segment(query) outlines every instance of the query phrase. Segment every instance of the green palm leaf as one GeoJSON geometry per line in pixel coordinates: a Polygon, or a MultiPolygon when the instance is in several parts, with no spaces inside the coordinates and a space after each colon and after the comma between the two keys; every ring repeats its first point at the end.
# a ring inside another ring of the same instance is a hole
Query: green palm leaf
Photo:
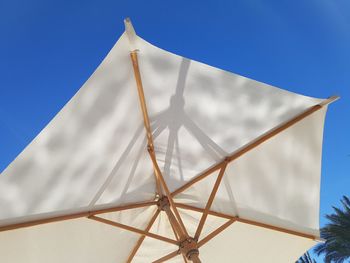
{"type": "Polygon", "coordinates": [[[321,229],[321,237],[325,239],[326,242],[317,246],[315,250],[318,255],[325,255],[325,263],[341,263],[345,262],[350,259],[350,199],[344,195],[342,200],[341,200],[343,207],[342,209],[333,206],[334,213],[326,216],[329,222],[326,226],[321,229]]]}
{"type": "Polygon", "coordinates": [[[317,262],[313,259],[311,257],[307,251],[303,256],[299,258],[299,260],[295,263],[315,263],[317,262]]]}

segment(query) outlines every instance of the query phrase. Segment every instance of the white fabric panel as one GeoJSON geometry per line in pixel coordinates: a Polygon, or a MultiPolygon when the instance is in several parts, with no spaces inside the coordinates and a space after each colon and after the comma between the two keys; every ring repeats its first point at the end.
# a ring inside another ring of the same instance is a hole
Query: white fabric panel
{"type": "MultiPolygon", "coordinates": [[[[213,210],[233,215],[238,215],[243,218],[265,223],[319,236],[319,213],[321,160],[323,129],[324,119],[327,108],[326,107],[311,115],[303,120],[232,162],[227,168],[221,185],[212,206],[213,210]]],[[[196,184],[178,196],[175,200],[204,208],[210,192],[217,177],[217,173],[196,184]]]]}
{"type": "MultiPolygon", "coordinates": [[[[277,263],[284,262],[294,262],[307,250],[317,243],[312,240],[284,233],[246,224],[235,222],[220,234],[199,249],[202,262],[256,262],[257,258],[261,262],[277,263]]],[[[134,262],[151,262],[160,258],[178,249],[176,246],[150,238],[146,238],[142,244],[134,258],[134,262]]],[[[180,209],[180,213],[190,235],[194,235],[200,219],[201,213],[180,209]]],[[[159,217],[151,229],[151,233],[168,236],[166,235],[173,232],[164,213],[162,211],[159,217]]],[[[199,240],[203,239],[213,231],[228,221],[218,217],[209,215],[199,240]]],[[[168,262],[184,262],[181,255],[174,258],[168,262]]]]}
{"type": "MultiPolygon", "coordinates": [[[[154,180],[150,161],[144,149],[145,144],[144,133],[126,36],[123,35],[96,71],[72,99],[49,124],[3,173],[0,180],[0,205],[5,208],[0,211],[0,219],[23,217],[30,215],[59,211],[90,208],[97,204],[118,204],[152,199],[154,191],[154,180]]],[[[253,139],[308,107],[319,102],[319,100],[295,94],[196,62],[188,60],[155,47],[138,37],[135,43],[139,50],[139,62],[154,133],[157,156],[171,190],[175,189],[209,166],[253,139]]]]}
{"type": "MultiPolygon", "coordinates": [[[[134,258],[132,262],[137,263],[152,262],[166,255],[178,250],[178,246],[177,246],[167,243],[151,238],[146,237],[134,258]]],[[[173,258],[172,261],[168,261],[166,262],[182,263],[183,259],[181,255],[180,255],[173,258]]]]}
{"type": "Polygon", "coordinates": [[[280,263],[285,262],[291,263],[296,261],[299,257],[316,243],[315,241],[262,228],[235,222],[217,236],[200,248],[200,257],[203,263],[219,262],[224,263],[238,262],[251,263],[280,263]]]}
{"type": "MultiPolygon", "coordinates": [[[[20,263],[24,262],[31,263],[45,262],[54,263],[70,262],[83,263],[94,263],[98,262],[105,263],[124,263],[132,250],[140,235],[132,232],[89,219],[84,218],[46,224],[33,227],[4,232],[0,232],[0,261],[3,263],[20,263]]],[[[127,210],[99,215],[97,216],[113,221],[133,226],[140,229],[144,229],[155,212],[156,208],[154,205],[150,207],[127,210]]]]}
{"type": "MultiPolygon", "coordinates": [[[[124,33],[102,63],[78,92],[57,115],[8,167],[0,177],[0,225],[19,222],[129,203],[154,199],[155,185],[151,162],[148,156],[141,112],[129,53],[130,47],[124,33]]],[[[316,104],[321,100],[292,93],[193,61],[162,50],[137,37],[133,43],[139,50],[139,62],[155,143],[157,159],[171,191],[176,189],[218,161],[273,128],[316,104]]],[[[308,233],[318,233],[319,180],[323,121],[326,108],[308,118],[250,152],[229,166],[213,206],[215,210],[308,233]]],[[[138,235],[86,219],[78,219],[69,221],[0,233],[0,262],[27,262],[31,263],[54,262],[124,262],[137,240],[138,235]]],[[[202,262],[228,262],[229,255],[235,255],[235,262],[250,262],[268,248],[281,255],[273,258],[283,262],[299,257],[313,242],[305,239],[235,223],[229,230],[201,249],[202,262]],[[222,257],[220,261],[213,249],[221,245],[222,257]],[[233,243],[241,246],[238,252],[230,248],[233,243]],[[241,261],[240,255],[248,256],[248,260],[241,261]]],[[[147,262],[165,255],[177,247],[147,238],[135,257],[136,262],[147,262]]],[[[105,215],[110,219],[145,228],[155,208],[133,210],[130,214],[116,213],[105,215]]],[[[213,177],[176,198],[203,208],[214,182],[213,177]]],[[[171,236],[169,225],[162,212],[151,231],[167,236],[171,236]]],[[[200,217],[197,212],[181,211],[190,233],[194,233],[200,217]]],[[[215,229],[222,220],[210,216],[203,232],[203,236],[215,229]]],[[[273,262],[261,255],[259,262],[273,262]]],[[[181,261],[181,256],[171,262],[181,261]]]]}
{"type": "MultiPolygon", "coordinates": [[[[150,231],[159,235],[167,237],[175,240],[176,239],[175,235],[168,218],[165,212],[163,211],[161,211],[158,216],[150,230],[150,231]]],[[[170,244],[169,244],[170,246],[172,245],[170,244]]]]}
{"type": "Polygon", "coordinates": [[[64,262],[71,263],[94,263],[98,262],[109,263],[124,263],[139,235],[91,220],[84,218],[42,225],[34,227],[21,229],[0,233],[0,262],[5,263],[60,263],[64,262]]]}
{"type": "Polygon", "coordinates": [[[276,126],[300,113],[309,107],[318,104],[321,100],[300,95],[293,93],[194,61],[170,53],[151,45],[138,37],[137,44],[139,61],[149,113],[152,120],[152,128],[154,132],[157,157],[172,191],[197,174],[262,134],[276,126]]]}
{"type": "Polygon", "coordinates": [[[34,219],[60,214],[55,211],[66,211],[72,212],[91,209],[97,204],[118,205],[118,204],[153,199],[155,186],[151,165],[145,146],[146,145],[141,113],[138,104],[138,97],[126,38],[122,36],[102,63],[79,91],[43,130],[7,168],[0,176],[0,226],[2,221],[9,218],[19,218],[13,221],[26,221],[27,216],[37,215],[34,219]]]}
{"type": "MultiPolygon", "coordinates": [[[[178,250],[178,246],[161,241],[151,238],[146,237],[136,254],[133,261],[134,263],[152,262],[176,250],[178,250]]],[[[167,216],[165,212],[161,212],[158,216],[150,230],[151,233],[153,233],[176,240],[174,233],[167,216]]],[[[175,260],[170,262],[183,262],[182,257],[177,257],[173,259],[175,260]]],[[[150,219],[147,220],[150,221],[150,219]]]]}

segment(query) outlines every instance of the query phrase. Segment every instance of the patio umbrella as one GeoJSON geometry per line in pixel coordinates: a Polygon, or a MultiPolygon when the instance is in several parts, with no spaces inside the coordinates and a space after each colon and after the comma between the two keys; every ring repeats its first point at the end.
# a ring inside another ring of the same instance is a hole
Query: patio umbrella
{"type": "Polygon", "coordinates": [[[284,90],[176,55],[156,47],[137,36],[128,18],[126,30],[96,70],[76,94],[4,171],[0,178],[0,261],[6,263],[119,262],[293,262],[319,240],[320,171],[324,120],[328,104],[338,98],[319,99],[305,96],[284,90]]]}

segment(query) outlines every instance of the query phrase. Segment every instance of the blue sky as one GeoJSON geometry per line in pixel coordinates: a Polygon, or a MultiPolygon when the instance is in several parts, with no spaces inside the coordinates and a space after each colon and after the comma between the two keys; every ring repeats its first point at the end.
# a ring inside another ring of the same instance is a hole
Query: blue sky
{"type": "Polygon", "coordinates": [[[130,16],[138,34],[150,42],[169,51],[279,87],[306,95],[323,98],[336,94],[342,96],[340,100],[330,106],[327,116],[324,135],[321,200],[321,225],[325,223],[323,215],[332,211],[331,206],[338,205],[342,195],[350,195],[350,178],[349,174],[350,158],[350,120],[349,116],[350,84],[350,0],[335,0],[285,1],[281,0],[195,1],[146,1],[100,1],[2,0],[0,6],[0,170],[1,172],[37,134],[75,93],[95,69],[124,30],[123,18],[130,16]]]}

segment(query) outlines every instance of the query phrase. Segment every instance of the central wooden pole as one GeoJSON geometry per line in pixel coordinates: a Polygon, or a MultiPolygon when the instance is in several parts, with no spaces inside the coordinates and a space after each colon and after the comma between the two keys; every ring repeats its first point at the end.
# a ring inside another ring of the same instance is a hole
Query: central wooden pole
{"type": "Polygon", "coordinates": [[[158,206],[160,210],[165,212],[168,218],[170,223],[174,230],[176,235],[178,236],[179,241],[185,240],[186,239],[190,237],[183,231],[182,227],[176,218],[171,209],[170,203],[168,197],[165,196],[158,200],[158,206]]]}
{"type": "Polygon", "coordinates": [[[158,201],[158,208],[166,213],[171,225],[172,226],[179,241],[179,250],[185,258],[195,263],[200,263],[199,254],[197,243],[195,239],[191,238],[188,234],[183,231],[181,226],[179,222],[177,220],[171,209],[171,204],[170,206],[169,199],[165,196],[158,201]]]}
{"type": "Polygon", "coordinates": [[[193,254],[195,255],[191,256],[190,260],[194,263],[201,263],[201,259],[200,261],[198,254],[193,254]]]}

